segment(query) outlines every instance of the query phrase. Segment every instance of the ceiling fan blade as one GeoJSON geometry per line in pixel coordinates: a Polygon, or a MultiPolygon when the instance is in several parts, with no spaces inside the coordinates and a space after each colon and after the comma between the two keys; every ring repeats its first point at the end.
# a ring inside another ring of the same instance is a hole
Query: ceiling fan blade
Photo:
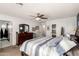
{"type": "Polygon", "coordinates": [[[45,15],[41,14],[40,17],[43,17],[45,15]]]}
{"type": "Polygon", "coordinates": [[[28,16],[35,17],[37,16],[30,15],[28,16]]]}
{"type": "Polygon", "coordinates": [[[43,14],[37,13],[37,16],[40,17],[45,16],[43,14]]]}
{"type": "Polygon", "coordinates": [[[47,19],[49,18],[43,17],[40,18],[43,19],[47,19]]]}

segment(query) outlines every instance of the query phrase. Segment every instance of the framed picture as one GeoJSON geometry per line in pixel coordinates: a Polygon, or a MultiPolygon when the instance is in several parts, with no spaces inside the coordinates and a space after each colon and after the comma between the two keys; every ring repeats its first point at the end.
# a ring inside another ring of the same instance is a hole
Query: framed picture
{"type": "Polygon", "coordinates": [[[36,25],[35,30],[39,30],[39,26],[37,26],[36,25]]]}
{"type": "Polygon", "coordinates": [[[35,31],[35,27],[32,27],[32,31],[35,31]]]}

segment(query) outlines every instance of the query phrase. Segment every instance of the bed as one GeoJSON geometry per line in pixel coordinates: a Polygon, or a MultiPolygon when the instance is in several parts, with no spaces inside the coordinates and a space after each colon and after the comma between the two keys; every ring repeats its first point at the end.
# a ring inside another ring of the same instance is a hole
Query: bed
{"type": "Polygon", "coordinates": [[[48,37],[36,38],[29,40],[25,41],[20,48],[20,50],[22,54],[22,55],[35,56],[63,56],[63,55],[77,45],[76,44],[74,41],[69,40],[69,38],[61,36],[60,37],[52,38],[53,37],[48,37]]]}

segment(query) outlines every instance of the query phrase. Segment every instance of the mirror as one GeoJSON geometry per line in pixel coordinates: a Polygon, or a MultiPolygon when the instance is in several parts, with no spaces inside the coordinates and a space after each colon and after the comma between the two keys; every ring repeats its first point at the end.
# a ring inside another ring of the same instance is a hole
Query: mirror
{"type": "Polygon", "coordinates": [[[29,32],[29,25],[27,24],[20,24],[19,27],[19,32],[29,32]]]}
{"type": "Polygon", "coordinates": [[[3,48],[5,45],[6,47],[11,45],[12,33],[12,23],[10,21],[6,21],[0,20],[0,48],[3,48]]]}

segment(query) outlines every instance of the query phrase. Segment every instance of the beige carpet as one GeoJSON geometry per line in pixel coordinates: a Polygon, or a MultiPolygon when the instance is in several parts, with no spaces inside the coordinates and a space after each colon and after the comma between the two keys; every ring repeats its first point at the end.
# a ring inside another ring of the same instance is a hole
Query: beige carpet
{"type": "Polygon", "coordinates": [[[0,49],[0,56],[21,56],[21,54],[19,50],[19,46],[12,46],[8,47],[0,49]]]}

